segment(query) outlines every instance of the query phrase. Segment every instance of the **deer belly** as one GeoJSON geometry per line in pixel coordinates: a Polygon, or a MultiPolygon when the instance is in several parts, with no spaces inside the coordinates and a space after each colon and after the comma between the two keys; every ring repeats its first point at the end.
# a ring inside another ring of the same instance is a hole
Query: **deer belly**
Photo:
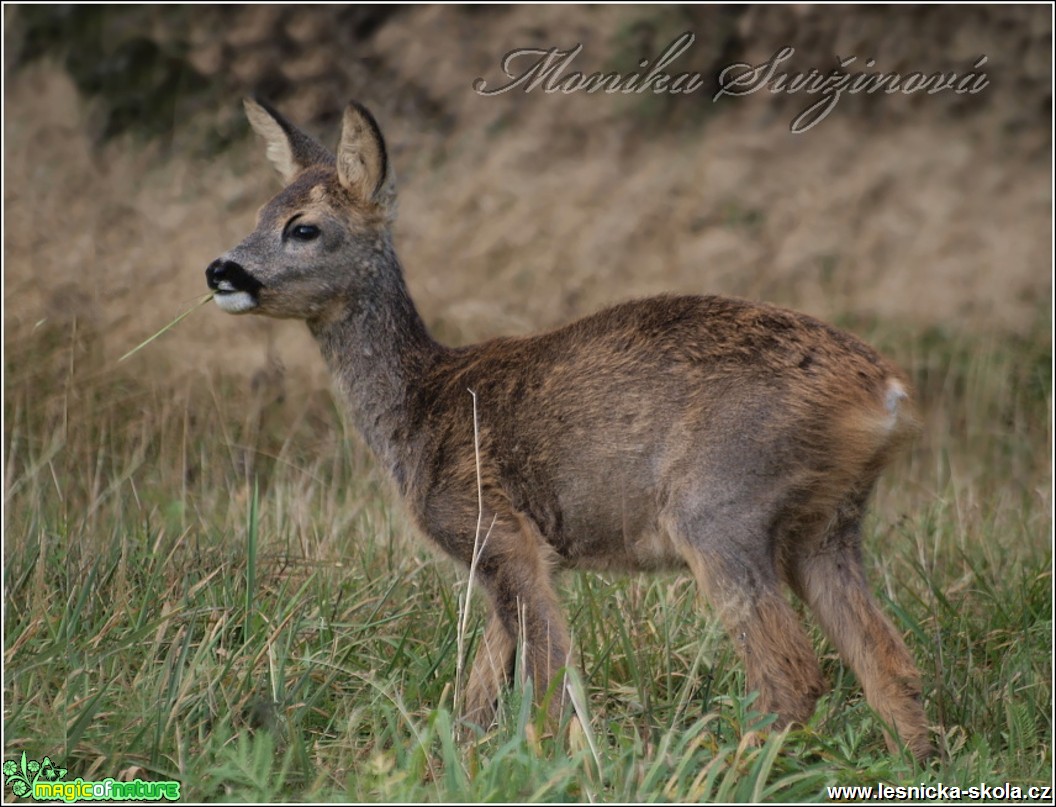
{"type": "Polygon", "coordinates": [[[613,495],[605,507],[585,506],[581,503],[566,502],[560,522],[560,530],[547,538],[561,557],[565,568],[604,570],[649,571],[683,567],[684,562],[667,532],[657,521],[654,501],[644,502],[639,500],[644,497],[613,495]]]}

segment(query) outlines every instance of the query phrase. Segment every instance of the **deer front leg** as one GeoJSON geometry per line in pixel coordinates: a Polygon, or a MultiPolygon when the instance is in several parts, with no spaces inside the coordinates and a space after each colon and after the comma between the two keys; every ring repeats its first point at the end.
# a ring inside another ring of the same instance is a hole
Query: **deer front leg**
{"type": "Polygon", "coordinates": [[[513,672],[516,647],[516,640],[503,623],[496,611],[492,610],[471,668],[465,701],[464,720],[485,729],[490,726],[494,718],[499,693],[513,672]]]}
{"type": "MultiPolygon", "coordinates": [[[[486,727],[493,720],[496,697],[513,665],[517,649],[521,649],[521,672],[533,685],[533,693],[537,704],[542,705],[556,677],[569,662],[570,646],[568,631],[553,585],[547,545],[532,531],[522,528],[505,531],[493,530],[478,564],[477,572],[491,602],[492,612],[471,672],[466,701],[466,719],[486,727]]],[[[549,702],[549,715],[555,724],[559,721],[565,700],[564,685],[556,688],[549,702]]]]}

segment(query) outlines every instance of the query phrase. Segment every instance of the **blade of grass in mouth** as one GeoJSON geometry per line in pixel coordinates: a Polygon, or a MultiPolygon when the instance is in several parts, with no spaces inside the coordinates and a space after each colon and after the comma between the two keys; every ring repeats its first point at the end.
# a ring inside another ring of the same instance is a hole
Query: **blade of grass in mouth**
{"type": "Polygon", "coordinates": [[[176,325],[191,313],[207,303],[213,296],[212,292],[201,297],[193,306],[182,313],[151,336],[123,355],[118,359],[118,363],[122,362],[146,346],[176,325]]]}

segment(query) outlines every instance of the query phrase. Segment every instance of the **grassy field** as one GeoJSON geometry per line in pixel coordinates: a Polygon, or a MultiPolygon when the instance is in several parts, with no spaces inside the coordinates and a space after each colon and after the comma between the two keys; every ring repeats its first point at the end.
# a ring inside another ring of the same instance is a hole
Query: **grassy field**
{"type": "Polygon", "coordinates": [[[732,646],[700,603],[689,575],[649,577],[567,576],[562,583],[572,623],[585,722],[556,737],[547,736],[524,691],[507,693],[500,726],[467,746],[452,742],[458,655],[469,658],[482,626],[479,601],[472,604],[466,635],[458,635],[467,575],[423,546],[327,393],[278,398],[217,375],[161,383],[144,371],[150,348],[123,366],[102,358],[91,332],[43,327],[6,343],[4,566],[4,759],[50,757],[74,778],[176,779],[186,800],[561,801],[640,800],[826,800],[826,786],[924,783],[1050,785],[1052,762],[1051,354],[1048,312],[1040,309],[1033,339],[990,338],[954,333],[894,333],[872,323],[845,322],[911,370],[925,410],[926,434],[882,482],[866,537],[873,587],[919,661],[943,759],[926,769],[887,754],[878,724],[851,674],[814,631],[831,689],[806,729],[771,735],[761,746],[742,741],[751,706],[732,646]]]}

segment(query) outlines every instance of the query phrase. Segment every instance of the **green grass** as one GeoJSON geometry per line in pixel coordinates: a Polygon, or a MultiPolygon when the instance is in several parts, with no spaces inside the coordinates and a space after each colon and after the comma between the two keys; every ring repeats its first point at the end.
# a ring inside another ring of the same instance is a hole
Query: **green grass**
{"type": "MultiPolygon", "coordinates": [[[[925,408],[926,435],[884,479],[869,524],[867,546],[873,587],[919,661],[943,759],[925,770],[886,751],[877,719],[865,704],[855,679],[815,631],[824,671],[832,686],[806,729],[770,735],[760,746],[743,740],[754,714],[732,646],[700,603],[690,577],[567,576],[563,581],[588,719],[585,725],[548,737],[526,691],[508,692],[498,728],[469,744],[452,741],[459,616],[467,575],[423,546],[326,393],[279,398],[222,377],[151,381],[144,353],[120,366],[103,360],[90,334],[46,329],[8,338],[5,384],[4,639],[4,759],[50,757],[74,778],[177,779],[187,800],[518,801],[825,800],[827,784],[1052,784],[1051,351],[1046,320],[1032,339],[986,338],[952,333],[896,334],[857,328],[912,370],[925,408]]],[[[463,652],[470,658],[483,621],[475,606],[463,652]]]]}

